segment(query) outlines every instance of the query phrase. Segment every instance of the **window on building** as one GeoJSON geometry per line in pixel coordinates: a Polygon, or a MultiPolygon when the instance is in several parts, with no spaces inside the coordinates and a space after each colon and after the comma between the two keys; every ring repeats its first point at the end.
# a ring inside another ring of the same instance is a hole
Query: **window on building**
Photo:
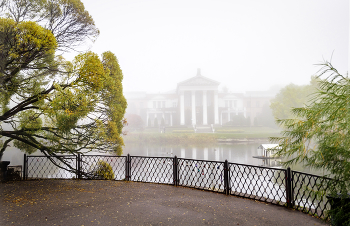
{"type": "Polygon", "coordinates": [[[156,108],[156,103],[158,102],[154,101],[153,102],[153,108],[156,108]]]}
{"type": "Polygon", "coordinates": [[[173,106],[174,108],[178,105],[177,104],[176,102],[173,102],[173,106]]]}
{"type": "Polygon", "coordinates": [[[234,103],[233,105],[236,109],[237,105],[237,100],[234,100],[234,103]]]}
{"type": "Polygon", "coordinates": [[[251,107],[251,101],[247,101],[247,107],[251,107]]]}
{"type": "Polygon", "coordinates": [[[225,100],[225,106],[227,109],[228,105],[228,100],[225,100]]]}
{"type": "Polygon", "coordinates": [[[260,102],[258,101],[256,101],[256,107],[260,107],[260,102]]]}
{"type": "Polygon", "coordinates": [[[165,101],[162,101],[162,108],[165,108],[165,101]]]}
{"type": "Polygon", "coordinates": [[[156,107],[161,108],[161,101],[158,101],[158,106],[156,107]]]}
{"type": "Polygon", "coordinates": [[[233,101],[231,99],[229,102],[229,107],[232,108],[233,107],[232,104],[233,106],[233,101]]]}

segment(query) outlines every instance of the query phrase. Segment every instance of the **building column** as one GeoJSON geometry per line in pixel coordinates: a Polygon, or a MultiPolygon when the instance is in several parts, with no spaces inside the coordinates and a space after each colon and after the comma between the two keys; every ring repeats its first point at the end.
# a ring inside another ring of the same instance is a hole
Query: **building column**
{"type": "Polygon", "coordinates": [[[196,156],[197,152],[196,148],[192,148],[192,159],[196,159],[196,156]]]}
{"type": "Polygon", "coordinates": [[[147,116],[146,125],[147,127],[151,125],[148,125],[149,117],[149,113],[147,111],[147,116]]]}
{"type": "Polygon", "coordinates": [[[184,92],[181,92],[180,95],[180,125],[185,125],[185,119],[184,104],[184,92]]]}
{"type": "Polygon", "coordinates": [[[228,109],[228,123],[230,120],[230,109],[228,109]]]}
{"type": "Polygon", "coordinates": [[[223,113],[221,111],[220,116],[220,125],[222,125],[222,120],[223,122],[222,117],[223,113]]]}
{"type": "Polygon", "coordinates": [[[207,121],[207,91],[205,90],[203,90],[203,125],[207,125],[208,124],[207,121]]]}
{"type": "Polygon", "coordinates": [[[192,98],[191,102],[192,110],[192,125],[196,124],[196,112],[195,97],[195,91],[192,91],[192,98]]]}
{"type": "Polygon", "coordinates": [[[216,89],[214,92],[214,116],[215,124],[219,124],[219,118],[218,103],[218,92],[216,89]]]}
{"type": "Polygon", "coordinates": [[[185,148],[181,148],[181,158],[185,158],[186,156],[186,152],[185,148]]]}
{"type": "Polygon", "coordinates": [[[170,113],[170,126],[173,126],[172,113],[170,113]]]}
{"type": "MultiPolygon", "coordinates": [[[[208,160],[209,158],[208,159],[209,154],[208,153],[208,148],[204,148],[204,160],[208,160]]],[[[231,153],[230,151],[229,153],[231,153]]]]}

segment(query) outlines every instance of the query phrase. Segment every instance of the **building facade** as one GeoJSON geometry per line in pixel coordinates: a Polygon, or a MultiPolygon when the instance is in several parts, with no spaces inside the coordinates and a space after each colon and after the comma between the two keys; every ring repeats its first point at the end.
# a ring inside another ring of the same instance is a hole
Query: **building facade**
{"type": "Polygon", "coordinates": [[[255,122],[251,116],[255,117],[261,110],[264,104],[269,103],[270,97],[263,96],[250,93],[248,96],[242,93],[219,92],[219,82],[208,78],[201,75],[200,69],[197,70],[197,75],[179,83],[174,91],[164,93],[152,94],[144,92],[132,92],[124,94],[128,102],[127,114],[135,114],[140,116],[143,120],[146,127],[153,127],[161,125],[166,126],[199,126],[224,125],[232,120],[236,116],[240,116],[245,118],[249,118],[251,124],[255,122]]]}

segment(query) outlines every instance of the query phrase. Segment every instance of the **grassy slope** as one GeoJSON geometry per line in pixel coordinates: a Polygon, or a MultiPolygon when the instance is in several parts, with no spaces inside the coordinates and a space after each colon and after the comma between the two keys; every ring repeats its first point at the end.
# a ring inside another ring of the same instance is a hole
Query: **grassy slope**
{"type": "Polygon", "coordinates": [[[266,127],[235,127],[230,129],[224,128],[218,128],[216,133],[194,133],[192,129],[183,128],[179,129],[175,129],[167,128],[165,134],[160,133],[158,129],[146,129],[141,132],[128,132],[124,139],[125,142],[133,142],[156,143],[160,143],[175,144],[184,143],[188,144],[195,143],[216,143],[218,139],[267,139],[272,136],[278,136],[280,130],[272,128],[266,127]]]}

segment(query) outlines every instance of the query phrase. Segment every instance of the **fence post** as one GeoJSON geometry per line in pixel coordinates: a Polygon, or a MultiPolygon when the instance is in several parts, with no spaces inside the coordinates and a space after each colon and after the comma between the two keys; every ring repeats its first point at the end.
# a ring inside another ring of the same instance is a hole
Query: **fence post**
{"type": "Polygon", "coordinates": [[[82,178],[81,167],[82,160],[81,159],[81,155],[82,154],[78,153],[77,158],[77,175],[78,179],[81,179],[82,178]]]}
{"type": "Polygon", "coordinates": [[[176,155],[175,156],[173,159],[173,180],[174,186],[178,186],[178,159],[176,155]]]}
{"type": "Polygon", "coordinates": [[[126,176],[125,174],[125,179],[126,181],[130,181],[130,170],[131,172],[130,167],[130,155],[129,153],[126,157],[125,170],[126,176]]]}
{"type": "Polygon", "coordinates": [[[23,167],[23,180],[26,180],[27,168],[27,156],[28,155],[24,154],[23,167]]]}
{"type": "Polygon", "coordinates": [[[294,177],[293,170],[290,170],[290,184],[291,190],[290,188],[291,205],[292,209],[295,205],[294,194],[294,187],[293,183],[294,177]]]}
{"type": "Polygon", "coordinates": [[[229,170],[229,165],[227,160],[225,160],[224,165],[224,186],[225,194],[228,195],[230,194],[230,188],[229,183],[230,185],[229,170]]]}
{"type": "Polygon", "coordinates": [[[131,167],[131,157],[129,153],[129,178],[130,182],[132,179],[131,178],[132,174],[131,167]]]}
{"type": "Polygon", "coordinates": [[[287,206],[288,208],[292,208],[293,207],[292,202],[292,176],[290,167],[288,167],[286,171],[286,192],[287,206]]]}

